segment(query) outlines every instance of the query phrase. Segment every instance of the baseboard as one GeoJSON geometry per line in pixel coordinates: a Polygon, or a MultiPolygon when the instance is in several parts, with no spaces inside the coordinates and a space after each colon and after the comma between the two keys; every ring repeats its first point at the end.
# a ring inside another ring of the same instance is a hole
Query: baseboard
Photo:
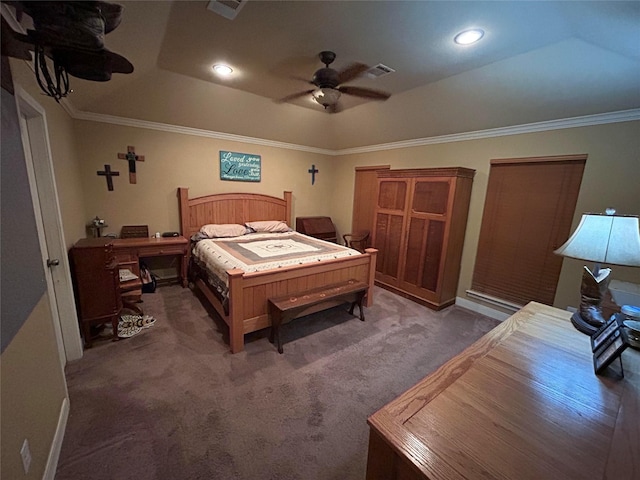
{"type": "Polygon", "coordinates": [[[510,317],[511,314],[500,311],[478,303],[469,300],[461,297],[456,297],[455,304],[459,306],[473,311],[497,320],[499,321],[503,321],[510,317]]]}
{"type": "Polygon", "coordinates": [[[59,418],[55,434],[50,450],[43,477],[43,480],[54,480],[64,436],[69,413],[69,402],[68,398],[64,398],[61,406],[59,418]]]}

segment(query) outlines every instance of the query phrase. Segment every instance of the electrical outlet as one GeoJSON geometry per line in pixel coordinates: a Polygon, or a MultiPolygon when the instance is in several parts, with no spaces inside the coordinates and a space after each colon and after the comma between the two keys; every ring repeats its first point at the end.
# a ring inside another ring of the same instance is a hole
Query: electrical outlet
{"type": "Polygon", "coordinates": [[[20,452],[22,459],[25,474],[27,474],[29,470],[31,462],[31,455],[28,441],[29,440],[25,439],[21,448],[20,452]]]}

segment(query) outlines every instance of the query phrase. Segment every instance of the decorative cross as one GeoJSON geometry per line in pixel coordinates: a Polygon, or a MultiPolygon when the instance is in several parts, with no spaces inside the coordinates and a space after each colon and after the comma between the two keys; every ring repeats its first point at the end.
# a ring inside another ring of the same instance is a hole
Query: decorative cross
{"type": "Polygon", "coordinates": [[[97,175],[101,176],[105,176],[107,181],[107,186],[109,191],[114,191],[112,177],[115,176],[119,176],[119,172],[117,171],[111,171],[111,169],[110,165],[106,164],[104,166],[105,171],[97,171],[97,175]]]}
{"type": "Polygon", "coordinates": [[[135,146],[127,146],[127,154],[119,153],[117,158],[127,160],[129,164],[129,178],[130,184],[137,184],[136,175],[136,161],[141,161],[142,163],[145,159],[143,155],[135,155],[135,146]]]}
{"type": "Polygon", "coordinates": [[[315,179],[315,174],[319,172],[320,171],[315,168],[315,164],[312,164],[312,168],[308,170],[312,177],[312,185],[314,185],[315,179]]]}

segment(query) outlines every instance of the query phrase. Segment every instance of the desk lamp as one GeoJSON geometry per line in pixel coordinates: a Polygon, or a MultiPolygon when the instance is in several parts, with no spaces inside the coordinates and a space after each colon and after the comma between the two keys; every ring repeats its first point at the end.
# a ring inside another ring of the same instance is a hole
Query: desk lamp
{"type": "Polygon", "coordinates": [[[601,327],[605,321],[602,315],[600,304],[608,288],[610,278],[611,268],[600,268],[602,264],[640,267],[640,225],[638,216],[629,216],[615,215],[615,209],[607,209],[605,214],[584,214],[577,228],[564,245],[553,252],[559,255],[576,259],[594,262],[594,267],[593,271],[584,265],[581,287],[581,301],[577,312],[573,314],[571,320],[575,328],[583,333],[591,335],[601,327]]]}

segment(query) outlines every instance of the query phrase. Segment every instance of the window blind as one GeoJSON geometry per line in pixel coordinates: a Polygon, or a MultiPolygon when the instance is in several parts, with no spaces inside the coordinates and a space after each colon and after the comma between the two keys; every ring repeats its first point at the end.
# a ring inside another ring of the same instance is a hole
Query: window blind
{"type": "Polygon", "coordinates": [[[521,305],[533,300],[552,306],[563,259],[552,252],[568,238],[578,196],[586,155],[571,156],[492,160],[491,165],[472,284],[473,290],[521,305]]]}

